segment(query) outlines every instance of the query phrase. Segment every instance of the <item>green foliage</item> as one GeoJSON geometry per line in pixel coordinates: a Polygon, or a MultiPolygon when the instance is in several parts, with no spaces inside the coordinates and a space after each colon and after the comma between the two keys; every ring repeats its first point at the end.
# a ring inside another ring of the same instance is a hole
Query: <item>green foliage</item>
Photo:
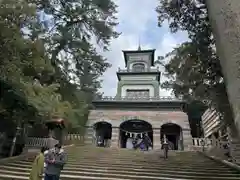
{"type": "Polygon", "coordinates": [[[162,84],[164,88],[172,88],[176,96],[180,96],[189,101],[198,100],[202,101],[208,106],[213,106],[221,114],[228,124],[232,124],[232,116],[224,82],[219,59],[216,54],[215,43],[210,23],[207,14],[207,10],[204,0],[194,1],[182,1],[178,3],[180,1],[172,1],[160,0],[160,3],[157,9],[160,26],[167,19],[169,23],[169,27],[173,33],[180,31],[186,31],[189,36],[189,41],[182,44],[171,52],[166,57],[171,60],[165,63],[166,75],[171,79],[162,84]]]}
{"type": "Polygon", "coordinates": [[[36,61],[36,57],[34,51],[36,43],[23,38],[23,34],[21,30],[21,26],[25,21],[27,19],[31,19],[31,17],[34,17],[35,12],[35,8],[28,5],[25,1],[3,0],[0,4],[0,27],[0,38],[1,36],[0,42],[1,46],[0,51],[0,56],[1,60],[0,65],[0,71],[1,81],[5,88],[1,89],[2,93],[1,98],[1,112],[3,112],[4,116],[12,116],[12,120],[16,118],[14,117],[23,118],[26,116],[25,109],[29,109],[30,105],[28,105],[27,101],[23,92],[22,86],[22,82],[26,82],[29,78],[25,77],[23,70],[27,67],[34,61],[36,61]]]}
{"type": "Polygon", "coordinates": [[[73,109],[71,116],[73,123],[81,125],[87,120],[88,110],[91,106],[92,97],[98,94],[98,90],[101,86],[101,82],[100,77],[110,65],[97,51],[96,47],[106,51],[110,41],[110,39],[118,37],[119,34],[113,29],[117,25],[115,16],[116,10],[116,5],[110,0],[103,1],[95,0],[91,1],[87,0],[74,0],[70,1],[60,0],[53,3],[52,1],[36,2],[37,7],[52,17],[51,23],[45,26],[48,35],[45,41],[48,47],[47,51],[51,53],[51,61],[54,66],[56,71],[53,82],[57,82],[60,83],[59,93],[61,94],[63,99],[71,102],[73,109]]]}
{"type": "Polygon", "coordinates": [[[75,129],[85,125],[88,113],[93,97],[98,94],[98,90],[101,86],[101,80],[99,79],[110,65],[105,58],[100,55],[96,49],[106,50],[112,38],[116,38],[119,34],[113,29],[117,25],[115,16],[116,10],[116,5],[110,0],[103,1],[95,0],[73,0],[69,1],[59,0],[55,1],[21,0],[2,0],[0,3],[0,56],[1,60],[0,65],[0,75],[2,84],[9,84],[7,89],[1,89],[0,110],[1,115],[10,119],[16,117],[18,121],[31,119],[40,120],[47,119],[53,117],[61,117],[68,120],[70,128],[75,129]],[[42,10],[53,19],[41,22],[36,12],[42,10]]]}

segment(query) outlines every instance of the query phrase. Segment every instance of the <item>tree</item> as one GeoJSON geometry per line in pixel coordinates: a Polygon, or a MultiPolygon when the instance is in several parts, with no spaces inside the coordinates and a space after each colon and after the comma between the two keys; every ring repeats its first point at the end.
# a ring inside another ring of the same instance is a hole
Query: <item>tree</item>
{"type": "Polygon", "coordinates": [[[204,0],[192,1],[174,1],[160,0],[160,4],[157,8],[159,23],[160,27],[165,20],[168,20],[170,30],[174,33],[178,31],[186,31],[189,36],[189,41],[182,44],[171,52],[167,54],[166,58],[170,59],[169,62],[165,63],[166,75],[171,79],[162,84],[164,88],[172,88],[176,96],[180,96],[189,101],[195,100],[199,100],[203,102],[208,106],[212,106],[219,112],[225,123],[235,131],[232,114],[227,95],[219,59],[216,54],[215,44],[215,40],[213,36],[207,13],[206,5],[204,0]]]}
{"type": "Polygon", "coordinates": [[[8,1],[4,0],[5,1],[1,1],[0,24],[1,25],[0,32],[1,39],[0,42],[1,46],[0,53],[1,62],[0,63],[0,69],[1,81],[4,84],[8,84],[8,88],[2,92],[12,91],[12,94],[16,95],[11,97],[11,93],[7,93],[4,95],[9,95],[10,97],[3,96],[1,103],[2,111],[8,114],[12,114],[17,109],[22,111],[24,110],[8,103],[4,99],[10,100],[13,104],[15,100],[21,104],[22,108],[28,106],[27,101],[24,101],[25,97],[18,85],[25,79],[27,78],[23,78],[23,69],[29,65],[34,59],[33,55],[33,51],[34,43],[30,41],[23,38],[23,33],[21,29],[21,25],[27,21],[24,20],[31,19],[34,15],[34,7],[29,6],[25,1],[21,1],[23,2],[12,0],[8,1]]]}
{"type": "MultiPolygon", "coordinates": [[[[0,20],[1,28],[0,30],[1,42],[0,58],[1,56],[0,69],[1,81],[10,84],[8,90],[11,90],[16,96],[11,97],[2,97],[1,106],[2,107],[1,112],[9,112],[6,114],[18,114],[15,116],[19,122],[20,121],[29,119],[26,113],[27,107],[33,107],[37,116],[41,115],[45,118],[49,118],[55,114],[61,112],[63,115],[70,107],[69,103],[62,101],[59,94],[56,93],[56,86],[53,85],[49,86],[44,86],[34,82],[34,77],[38,75],[42,77],[43,74],[53,73],[54,69],[49,62],[45,52],[44,44],[37,34],[41,33],[41,28],[38,27],[36,12],[36,8],[28,3],[27,1],[19,1],[13,0],[5,1],[1,1],[1,7],[0,20]],[[19,95],[18,102],[21,102],[22,108],[12,105],[5,101],[6,98],[9,100],[13,99],[9,102],[15,103],[14,102],[19,95]],[[24,30],[23,28],[28,27],[28,30],[24,30]],[[31,31],[30,35],[27,31],[31,31]]],[[[4,95],[11,96],[8,92],[4,95]]]]}
{"type": "Polygon", "coordinates": [[[0,2],[1,7],[0,18],[0,42],[1,46],[0,53],[1,60],[0,65],[0,70],[1,82],[10,84],[8,91],[13,92],[14,96],[9,93],[5,93],[6,97],[1,96],[0,113],[6,117],[10,118],[14,115],[19,119],[34,119],[30,114],[36,118],[40,116],[40,120],[47,119],[53,117],[60,116],[68,120],[72,126],[83,126],[87,119],[88,111],[91,106],[91,102],[94,95],[98,94],[98,90],[101,86],[101,81],[99,78],[110,65],[98,52],[96,48],[100,47],[100,50],[106,50],[112,38],[116,38],[119,34],[113,29],[117,25],[115,16],[116,10],[116,5],[110,0],[103,1],[77,0],[66,1],[62,0],[52,1],[26,0],[17,1],[15,0],[4,0],[0,2]],[[45,13],[51,18],[43,21],[40,16],[45,13]],[[19,106],[12,105],[18,97],[19,106]]]}
{"type": "Polygon", "coordinates": [[[51,20],[43,21],[43,24],[47,32],[45,42],[51,61],[55,68],[55,74],[51,82],[58,82],[60,86],[59,92],[62,96],[64,100],[70,101],[74,106],[75,112],[79,111],[75,119],[82,125],[82,121],[86,121],[88,110],[91,105],[92,98],[97,93],[101,83],[100,77],[110,65],[98,52],[96,48],[100,47],[100,50],[107,50],[111,39],[113,38],[117,38],[119,34],[113,29],[117,24],[115,15],[116,11],[116,5],[110,0],[103,1],[95,0],[74,0],[70,1],[60,0],[55,1],[36,1],[37,7],[51,18],[51,20]],[[69,94],[72,94],[70,98],[69,94]]]}
{"type": "MultiPolygon", "coordinates": [[[[62,0],[52,1],[46,0],[48,1],[41,1],[36,3],[39,9],[42,10],[52,18],[51,20],[51,24],[49,20],[43,22],[45,26],[48,30],[48,46],[51,53],[51,59],[54,64],[58,61],[62,65],[64,63],[69,65],[72,61],[63,62],[63,60],[59,59],[59,54],[72,59],[75,53],[93,53],[92,55],[96,54],[96,50],[90,45],[95,41],[104,49],[102,50],[107,50],[109,44],[111,39],[118,37],[119,34],[113,29],[117,25],[115,16],[116,10],[116,5],[110,0],[103,1],[95,0],[76,0],[68,1],[62,0]]],[[[101,61],[97,62],[101,64],[101,61]]]]}
{"type": "Polygon", "coordinates": [[[212,1],[206,0],[208,10],[208,14],[211,22],[214,34],[216,38],[216,44],[218,55],[219,55],[228,92],[229,101],[230,101],[235,120],[235,124],[238,130],[238,135],[240,136],[239,110],[240,109],[239,102],[239,58],[236,57],[239,53],[238,45],[239,43],[239,18],[236,14],[239,14],[239,8],[235,8],[240,2],[236,0],[227,1],[221,0],[216,4],[212,1]],[[231,71],[228,70],[231,69],[231,71]]]}

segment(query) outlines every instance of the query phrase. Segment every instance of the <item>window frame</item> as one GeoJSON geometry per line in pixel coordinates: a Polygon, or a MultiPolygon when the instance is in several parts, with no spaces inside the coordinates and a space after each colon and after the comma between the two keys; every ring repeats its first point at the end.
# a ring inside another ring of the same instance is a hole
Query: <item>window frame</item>
{"type": "Polygon", "coordinates": [[[138,62],[136,64],[135,62],[132,66],[132,70],[135,72],[144,72],[146,68],[146,65],[144,63],[138,62]]]}

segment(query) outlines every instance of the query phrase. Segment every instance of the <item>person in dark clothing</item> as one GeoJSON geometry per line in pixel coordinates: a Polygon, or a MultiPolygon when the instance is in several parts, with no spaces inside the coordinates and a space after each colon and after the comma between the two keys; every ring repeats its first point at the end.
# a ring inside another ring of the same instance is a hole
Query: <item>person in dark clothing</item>
{"type": "Polygon", "coordinates": [[[61,148],[61,145],[60,144],[56,144],[54,149],[49,151],[45,156],[45,162],[47,165],[45,171],[45,176],[44,180],[59,180],[61,171],[63,168],[66,162],[66,156],[64,152],[60,152],[61,148]]]}
{"type": "Polygon", "coordinates": [[[132,142],[133,146],[133,150],[134,148],[136,151],[137,147],[137,139],[135,137],[132,142]]]}
{"type": "Polygon", "coordinates": [[[143,140],[144,144],[145,144],[147,152],[149,149],[149,147],[152,147],[152,143],[151,140],[147,134],[145,136],[144,134],[143,140]]]}
{"type": "Polygon", "coordinates": [[[98,136],[97,141],[97,146],[100,147],[104,147],[104,138],[102,136],[98,136]]]}
{"type": "Polygon", "coordinates": [[[164,159],[168,159],[168,156],[169,144],[168,144],[166,136],[164,134],[164,138],[163,142],[162,147],[164,154],[164,159]]]}

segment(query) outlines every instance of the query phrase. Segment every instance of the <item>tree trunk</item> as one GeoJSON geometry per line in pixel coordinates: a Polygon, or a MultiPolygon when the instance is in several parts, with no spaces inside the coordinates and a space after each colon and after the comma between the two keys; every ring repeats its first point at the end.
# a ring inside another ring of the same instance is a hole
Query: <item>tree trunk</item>
{"type": "MultiPolygon", "coordinates": [[[[232,124],[230,122],[231,132],[232,136],[235,136],[235,132],[232,132],[232,129],[236,128],[238,132],[236,137],[234,137],[233,141],[239,139],[240,125],[240,77],[239,79],[240,71],[240,67],[239,69],[240,63],[240,5],[239,0],[206,0],[207,4],[208,11],[209,17],[213,30],[214,35],[216,40],[216,45],[218,56],[219,56],[222,69],[224,76],[224,81],[226,85],[229,100],[234,120],[232,124]]],[[[240,152],[240,148],[235,150],[240,152]]],[[[239,155],[239,162],[240,160],[240,153],[239,155]]]]}
{"type": "Polygon", "coordinates": [[[240,103],[240,77],[239,79],[240,71],[239,67],[240,63],[240,5],[239,0],[207,0],[208,13],[213,30],[216,41],[217,52],[219,56],[226,85],[229,99],[234,115],[234,122],[239,132],[240,130],[240,111],[239,107],[240,103]]]}

